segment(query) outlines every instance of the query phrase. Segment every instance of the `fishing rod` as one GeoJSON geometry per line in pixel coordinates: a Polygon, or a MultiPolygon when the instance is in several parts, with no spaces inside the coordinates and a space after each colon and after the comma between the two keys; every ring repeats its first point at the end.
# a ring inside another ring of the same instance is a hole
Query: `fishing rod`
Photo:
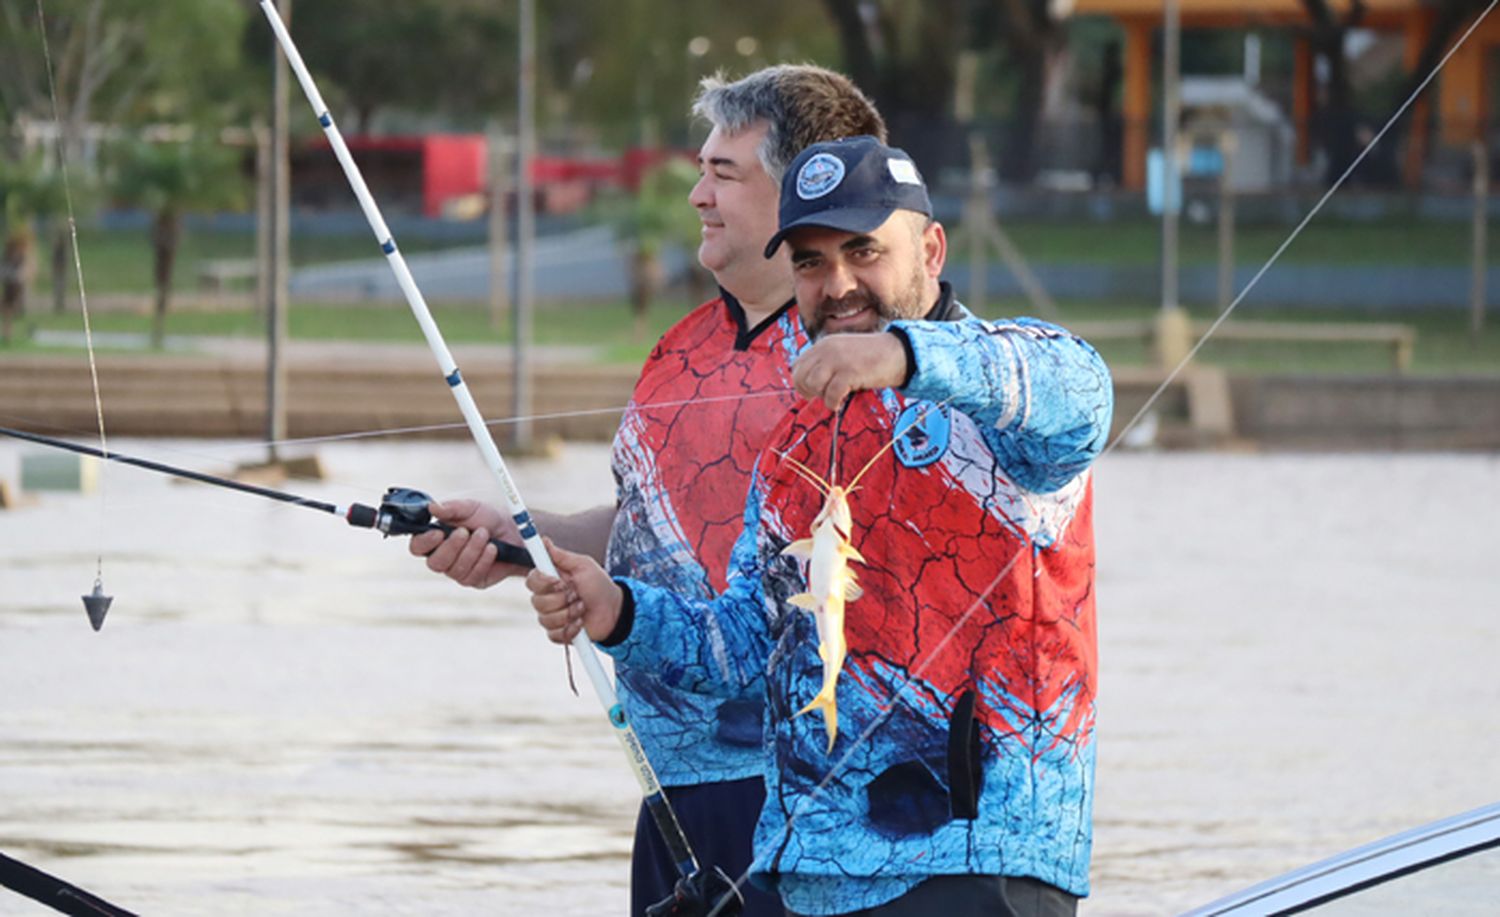
{"type": "MultiPolygon", "coordinates": [[[[427,494],[411,488],[389,487],[377,508],[357,502],[344,507],[286,492],[115,452],[102,450],[56,438],[1,426],[0,435],[96,458],[117,462],[146,470],[241,492],[342,517],[350,526],[377,530],[387,535],[413,535],[431,531],[452,532],[453,526],[432,520],[428,505],[432,500],[427,494]]],[[[493,538],[489,541],[497,548],[497,561],[524,567],[532,566],[531,556],[524,548],[493,538]]],[[[85,606],[95,631],[101,630],[110,600],[96,583],[94,595],[84,597],[85,606]]]]}
{"type": "Polygon", "coordinates": [[[0,884],[53,909],[77,917],[138,917],[135,913],[121,908],[61,879],[0,853],[0,884]]]}
{"type": "MultiPolygon", "coordinates": [[[[513,519],[537,570],[558,579],[556,567],[447,345],[347,145],[272,0],[259,0],[259,5],[316,116],[377,241],[459,407],[476,444],[503,491],[513,519]]],[[[672,897],[647,910],[651,915],[705,915],[712,905],[718,913],[737,913],[743,902],[737,889],[720,868],[704,869],[699,863],[625,711],[586,634],[581,631],[570,644],[576,651],[638,782],[646,806],[680,876],[672,897]]]]}

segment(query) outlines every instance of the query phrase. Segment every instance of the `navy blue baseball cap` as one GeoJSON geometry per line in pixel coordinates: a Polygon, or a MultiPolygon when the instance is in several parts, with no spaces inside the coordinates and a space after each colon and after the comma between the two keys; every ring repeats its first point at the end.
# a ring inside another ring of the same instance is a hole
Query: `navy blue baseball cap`
{"type": "Polygon", "coordinates": [[[877,229],[899,208],[931,216],[932,210],[926,187],[912,159],[902,150],[884,145],[872,136],[861,136],[810,145],[797,156],[782,179],[778,229],[765,248],[764,257],[771,258],[787,235],[800,226],[815,226],[860,233],[877,229]]]}

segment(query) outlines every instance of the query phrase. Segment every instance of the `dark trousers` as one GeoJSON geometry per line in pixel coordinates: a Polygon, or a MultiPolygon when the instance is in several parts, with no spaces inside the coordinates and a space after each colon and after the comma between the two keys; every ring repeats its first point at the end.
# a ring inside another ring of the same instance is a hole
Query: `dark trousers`
{"type": "MultiPolygon", "coordinates": [[[[666,788],[666,795],[700,864],[707,869],[717,865],[732,880],[741,880],[752,861],[752,837],[765,796],[763,781],[759,777],[735,781],[666,788]]],[[[638,816],[632,860],[631,917],[642,917],[646,908],[670,896],[679,877],[674,864],[644,803],[638,816]]],[[[784,912],[779,900],[746,882],[739,888],[745,899],[744,917],[782,917],[784,912]]]]}
{"type": "MultiPolygon", "coordinates": [[[[1072,917],[1076,914],[1078,898],[1046,883],[1031,878],[968,875],[958,876],[939,876],[926,880],[901,897],[882,905],[849,913],[842,917],[1072,917]]],[[[788,909],[786,917],[800,917],[788,909]]]]}

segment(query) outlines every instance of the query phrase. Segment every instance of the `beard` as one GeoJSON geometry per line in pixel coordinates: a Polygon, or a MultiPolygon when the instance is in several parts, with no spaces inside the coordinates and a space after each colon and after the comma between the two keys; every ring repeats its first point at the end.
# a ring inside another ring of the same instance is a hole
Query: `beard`
{"type": "Polygon", "coordinates": [[[824,298],[818,305],[808,329],[810,339],[816,339],[825,333],[871,333],[885,330],[891,321],[901,319],[914,319],[924,316],[932,304],[923,302],[925,276],[919,266],[913,272],[905,288],[893,299],[888,301],[861,284],[855,291],[838,298],[824,298]],[[876,319],[874,327],[842,329],[831,332],[825,331],[827,322],[836,315],[856,312],[869,308],[876,319]]]}

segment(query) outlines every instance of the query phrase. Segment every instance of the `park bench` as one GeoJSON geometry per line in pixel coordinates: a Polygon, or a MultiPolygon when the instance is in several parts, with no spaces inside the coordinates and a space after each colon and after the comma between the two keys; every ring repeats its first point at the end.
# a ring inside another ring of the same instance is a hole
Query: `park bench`
{"type": "MultiPolygon", "coordinates": [[[[1398,372],[1407,372],[1411,367],[1416,337],[1415,327],[1399,323],[1371,323],[1361,322],[1335,323],[1248,321],[1228,320],[1214,330],[1213,339],[1226,342],[1262,342],[1367,343],[1388,345],[1391,349],[1393,368],[1398,372]]],[[[1121,319],[1070,322],[1068,327],[1086,340],[1139,340],[1149,345],[1157,332],[1154,319],[1121,319]]],[[[1194,342],[1201,340],[1213,324],[1209,321],[1194,321],[1191,326],[1194,342]]]]}
{"type": "MultiPolygon", "coordinates": [[[[1410,325],[1395,323],[1318,323],[1301,322],[1226,321],[1215,330],[1214,338],[1224,341],[1362,343],[1385,344],[1391,348],[1393,369],[1405,373],[1411,366],[1417,331],[1410,325]]],[[[1192,326],[1195,339],[1200,339],[1212,325],[1208,322],[1194,322],[1192,326]]]]}
{"type": "Polygon", "coordinates": [[[239,281],[253,281],[257,274],[257,265],[253,259],[211,259],[203,262],[198,269],[198,281],[200,289],[214,293],[222,293],[233,283],[239,281]]]}

